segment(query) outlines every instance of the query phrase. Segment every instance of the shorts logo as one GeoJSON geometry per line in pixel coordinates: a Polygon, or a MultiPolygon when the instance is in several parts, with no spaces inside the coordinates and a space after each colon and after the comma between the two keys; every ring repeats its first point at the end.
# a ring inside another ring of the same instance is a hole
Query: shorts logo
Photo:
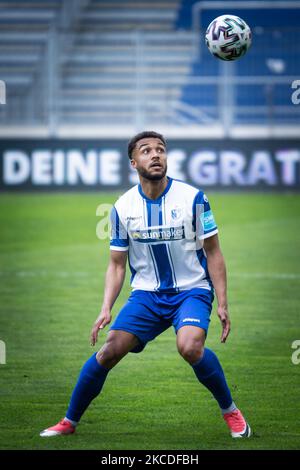
{"type": "Polygon", "coordinates": [[[200,323],[200,320],[199,319],[191,318],[186,318],[181,321],[183,322],[189,322],[187,321],[191,322],[195,322],[200,323]]]}

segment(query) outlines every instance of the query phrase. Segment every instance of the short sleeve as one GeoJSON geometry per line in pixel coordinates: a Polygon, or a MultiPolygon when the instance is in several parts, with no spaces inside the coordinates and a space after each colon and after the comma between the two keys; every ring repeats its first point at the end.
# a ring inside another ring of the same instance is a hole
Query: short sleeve
{"type": "Polygon", "coordinates": [[[115,207],[113,207],[111,213],[110,220],[111,224],[110,247],[111,250],[120,251],[127,251],[129,246],[129,240],[127,231],[123,224],[115,207]]]}
{"type": "Polygon", "coordinates": [[[199,191],[196,196],[194,200],[193,209],[193,224],[196,234],[199,239],[204,239],[214,235],[219,232],[215,221],[213,213],[211,209],[209,201],[206,195],[201,191],[199,191]]]}

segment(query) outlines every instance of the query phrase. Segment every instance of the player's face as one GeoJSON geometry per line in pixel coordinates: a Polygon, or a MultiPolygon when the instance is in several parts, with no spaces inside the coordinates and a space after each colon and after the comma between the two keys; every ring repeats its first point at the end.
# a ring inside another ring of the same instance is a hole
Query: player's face
{"type": "Polygon", "coordinates": [[[139,175],[149,180],[156,181],[162,179],[166,175],[167,169],[167,162],[166,149],[163,143],[160,139],[154,138],[145,138],[138,141],[133,152],[132,157],[131,164],[137,171],[139,175]]]}

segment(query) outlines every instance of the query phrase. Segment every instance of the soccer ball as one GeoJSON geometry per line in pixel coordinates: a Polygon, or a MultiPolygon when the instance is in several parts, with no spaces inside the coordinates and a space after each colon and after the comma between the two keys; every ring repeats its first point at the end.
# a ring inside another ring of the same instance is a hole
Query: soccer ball
{"type": "Polygon", "coordinates": [[[244,20],[237,16],[231,15],[223,15],[214,19],[208,26],[205,37],[207,47],[214,56],[222,60],[231,61],[235,60],[246,54],[251,45],[251,30],[244,20]]]}

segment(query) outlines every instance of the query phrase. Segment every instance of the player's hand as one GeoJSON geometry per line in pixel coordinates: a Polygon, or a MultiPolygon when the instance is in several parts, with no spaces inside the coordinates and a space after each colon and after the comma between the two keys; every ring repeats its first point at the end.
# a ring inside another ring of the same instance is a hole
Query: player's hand
{"type": "Polygon", "coordinates": [[[103,330],[105,326],[110,323],[112,318],[110,312],[111,311],[101,311],[100,315],[99,315],[94,324],[91,333],[90,342],[91,340],[91,345],[94,346],[97,341],[98,337],[99,330],[103,330]]]}
{"type": "Polygon", "coordinates": [[[231,324],[229,317],[228,311],[227,307],[219,306],[218,305],[217,313],[221,322],[222,327],[221,342],[224,343],[225,343],[228,336],[230,332],[231,324]]]}

